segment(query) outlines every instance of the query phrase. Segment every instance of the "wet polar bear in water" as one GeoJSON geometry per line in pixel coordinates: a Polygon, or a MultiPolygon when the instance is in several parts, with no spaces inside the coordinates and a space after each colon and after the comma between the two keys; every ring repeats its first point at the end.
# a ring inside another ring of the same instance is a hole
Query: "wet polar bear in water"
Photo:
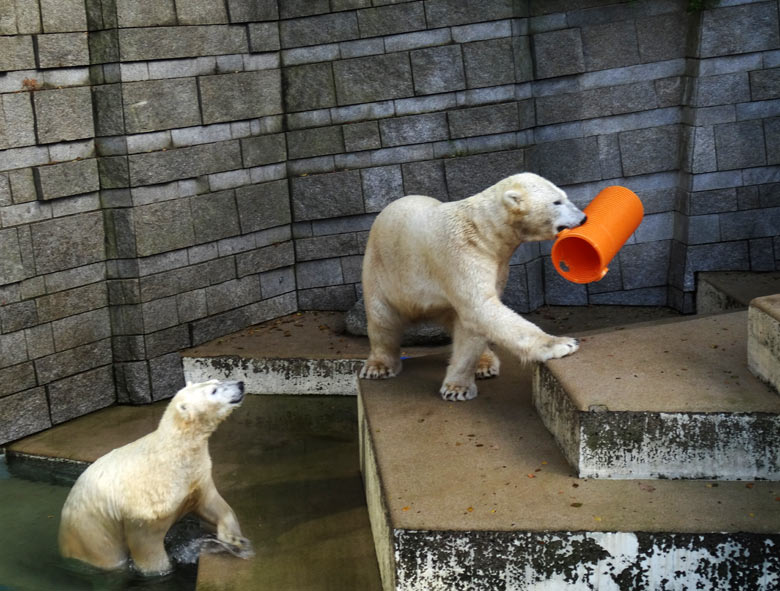
{"type": "Polygon", "coordinates": [[[404,197],[390,204],[377,217],[371,229],[364,258],[362,280],[371,352],[360,373],[361,378],[376,379],[393,377],[401,371],[400,344],[405,324],[430,318],[444,325],[453,337],[452,355],[440,393],[445,400],[468,400],[477,396],[475,377],[484,378],[498,375],[499,361],[487,343],[494,343],[506,348],[523,361],[543,361],[568,355],[578,350],[577,339],[549,335],[502,304],[500,298],[507,280],[511,255],[522,242],[553,239],[561,230],[581,225],[586,219],[585,214],[569,201],[564,191],[545,179],[529,172],[508,177],[480,193],[460,201],[443,203],[429,197],[413,195],[404,197]]]}
{"type": "Polygon", "coordinates": [[[80,476],[69,493],[62,511],[59,535],[60,549],[63,557],[77,559],[107,571],[127,565],[129,555],[138,571],[151,575],[162,574],[173,570],[163,542],[168,529],[181,517],[191,512],[216,527],[217,539],[235,554],[244,557],[252,556],[251,543],[242,535],[235,513],[218,492],[212,478],[212,465],[208,447],[208,438],[221,422],[243,401],[243,382],[212,381],[188,385],[179,391],[168,405],[155,431],[99,458],[80,476]]]}

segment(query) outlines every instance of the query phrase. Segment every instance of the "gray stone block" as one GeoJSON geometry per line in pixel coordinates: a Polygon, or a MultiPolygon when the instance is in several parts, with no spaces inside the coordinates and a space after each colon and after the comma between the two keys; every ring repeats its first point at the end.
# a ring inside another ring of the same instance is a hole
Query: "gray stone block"
{"type": "Polygon", "coordinates": [[[778,10],[772,3],[760,2],[738,6],[729,6],[703,12],[701,23],[700,57],[704,58],[709,57],[774,49],[780,46],[780,35],[778,31],[778,10]]]}
{"type": "Polygon", "coordinates": [[[52,329],[55,351],[62,351],[111,337],[111,329],[108,308],[101,308],[92,311],[67,317],[53,322],[52,329]]]}
{"type": "Polygon", "coordinates": [[[280,36],[282,48],[290,48],[338,42],[359,38],[357,15],[353,12],[343,12],[290,20],[281,20],[280,25],[280,36]]]}
{"type": "Polygon", "coordinates": [[[291,222],[290,206],[287,179],[268,183],[250,185],[236,189],[236,197],[242,233],[253,232],[289,223],[291,222]]]}
{"type": "Polygon", "coordinates": [[[735,188],[724,189],[691,193],[689,199],[689,211],[690,215],[699,215],[724,212],[737,210],[738,208],[736,189],[735,188]]]}
{"type": "Polygon", "coordinates": [[[602,70],[632,65],[640,62],[638,49],[636,28],[633,20],[601,24],[582,28],[582,44],[586,70],[602,70]]]}
{"type": "Polygon", "coordinates": [[[766,154],[764,148],[764,138],[762,121],[744,121],[743,122],[729,123],[715,126],[715,144],[717,155],[718,170],[724,170],[766,165],[766,154]]]}
{"type": "Polygon", "coordinates": [[[404,185],[404,194],[419,194],[433,197],[442,201],[448,200],[448,195],[443,162],[436,160],[429,161],[410,163],[402,165],[402,169],[404,185]]]}
{"type": "Polygon", "coordinates": [[[8,176],[12,198],[14,203],[18,204],[33,201],[38,198],[38,193],[35,184],[33,169],[27,168],[9,171],[8,176]]]}
{"type": "Polygon", "coordinates": [[[773,238],[768,237],[751,240],[749,242],[750,264],[750,269],[757,272],[774,271],[776,268],[775,256],[773,250],[773,238]]]}
{"type": "MultiPolygon", "coordinates": [[[[452,45],[418,50],[411,52],[410,56],[414,81],[414,93],[420,95],[456,91],[466,88],[466,82],[461,49],[458,45],[452,45]]],[[[405,92],[402,96],[410,96],[412,92],[405,92]]]]}
{"type": "Polygon", "coordinates": [[[342,275],[343,273],[344,283],[359,283],[362,278],[362,268],[363,256],[359,255],[341,257],[342,275]]]}
{"type": "Polygon", "coordinates": [[[571,283],[562,277],[555,269],[549,257],[544,257],[544,274],[545,296],[545,304],[550,305],[586,305],[588,301],[587,289],[585,285],[571,283]]]}
{"type": "Polygon", "coordinates": [[[400,165],[363,169],[361,173],[366,213],[379,212],[390,203],[404,195],[403,180],[400,165]]]}
{"type": "Polygon", "coordinates": [[[289,159],[307,158],[344,152],[344,142],[340,126],[327,126],[287,132],[287,146],[289,159]]]}
{"type": "Polygon", "coordinates": [[[719,75],[699,78],[695,80],[695,97],[694,106],[701,107],[746,102],[750,100],[750,92],[748,75],[745,71],[736,73],[719,75]]]}
{"type": "Polygon", "coordinates": [[[279,268],[292,266],[295,262],[295,255],[293,245],[291,241],[287,241],[275,244],[243,253],[238,254],[236,258],[237,272],[239,277],[243,277],[249,275],[255,276],[259,273],[264,273],[279,268]]]}
{"type": "Polygon", "coordinates": [[[46,295],[36,299],[39,322],[44,323],[52,322],[73,315],[108,306],[107,289],[103,282],[100,282],[46,295]]]}
{"type": "Polygon", "coordinates": [[[35,365],[39,383],[43,385],[71,376],[110,364],[112,360],[110,339],[96,342],[70,349],[35,360],[35,365]]]}
{"type": "Polygon", "coordinates": [[[285,135],[283,134],[272,134],[241,139],[241,150],[243,158],[243,163],[245,167],[253,167],[285,161],[287,157],[285,135]]]}
{"type": "Polygon", "coordinates": [[[175,5],[179,25],[213,24],[228,23],[226,6],[224,0],[176,0],[175,5]]]}
{"type": "Polygon", "coordinates": [[[0,174],[0,207],[11,205],[13,203],[12,198],[11,188],[9,178],[7,174],[3,173],[4,174],[0,174]]]}
{"type": "Polygon", "coordinates": [[[468,24],[484,21],[491,21],[515,17],[515,6],[511,0],[483,0],[479,2],[464,2],[460,0],[428,0],[426,4],[427,25],[431,28],[468,24]]]}
{"type": "Polygon", "coordinates": [[[674,212],[669,211],[661,213],[649,214],[645,215],[639,227],[634,234],[636,242],[641,243],[672,239],[674,236],[674,220],[675,216],[674,212]]]}
{"type": "Polygon", "coordinates": [[[636,20],[636,29],[639,55],[642,62],[655,62],[685,57],[689,15],[682,12],[673,12],[668,14],[647,17],[636,20]]]}
{"type": "Polygon", "coordinates": [[[675,76],[654,81],[655,93],[658,103],[659,108],[671,107],[682,104],[683,100],[683,94],[686,86],[684,77],[675,76]]]}
{"type": "Polygon", "coordinates": [[[773,118],[764,121],[764,131],[767,149],[767,165],[780,164],[780,118],[773,118]]]}
{"type": "Polygon", "coordinates": [[[105,260],[103,217],[101,212],[92,212],[43,221],[32,226],[32,246],[38,273],[48,273],[105,260]]]}
{"type": "Polygon", "coordinates": [[[412,84],[412,73],[409,63],[409,57],[405,54],[390,54],[357,58],[339,61],[333,63],[336,93],[339,105],[346,105],[406,97],[414,94],[412,84]]]}
{"type": "Polygon", "coordinates": [[[94,137],[91,92],[89,87],[76,87],[52,90],[36,91],[33,98],[36,120],[37,136],[40,143],[53,143],[94,137]]]}
{"type": "Polygon", "coordinates": [[[34,327],[38,322],[37,312],[34,300],[27,300],[22,302],[10,303],[6,303],[0,310],[0,324],[3,333],[7,333],[19,331],[28,328],[34,327]]]}
{"type": "Polygon", "coordinates": [[[188,348],[191,344],[189,337],[189,327],[180,320],[181,324],[149,334],[144,337],[146,351],[148,357],[156,357],[175,352],[178,356],[178,351],[188,348]]]}
{"type": "Polygon", "coordinates": [[[151,393],[149,377],[148,366],[146,361],[135,361],[137,362],[115,363],[114,367],[116,384],[117,402],[121,404],[146,404],[151,402],[151,393]]]}
{"type": "Polygon", "coordinates": [[[0,395],[3,397],[16,392],[27,390],[36,386],[36,381],[33,364],[29,362],[13,366],[0,371],[0,395]]]}
{"type": "Polygon", "coordinates": [[[163,252],[187,247],[200,241],[195,235],[190,205],[187,200],[176,200],[136,207],[134,214],[136,237],[138,255],[143,257],[163,252]]]}
{"type": "Polygon", "coordinates": [[[74,31],[87,31],[87,22],[85,4],[83,0],[39,0],[42,26],[45,33],[67,32],[74,31]]]}
{"type": "Polygon", "coordinates": [[[231,22],[273,21],[279,19],[279,13],[277,4],[277,0],[228,0],[228,9],[231,22]]]}
{"type": "Polygon", "coordinates": [[[335,234],[328,236],[316,236],[312,238],[300,238],[295,241],[295,258],[296,262],[339,257],[357,254],[360,252],[358,243],[354,233],[349,233],[345,234],[335,234]]]}
{"type": "Polygon", "coordinates": [[[9,367],[27,361],[28,357],[25,339],[25,331],[16,331],[18,332],[0,335],[0,346],[4,356],[0,359],[0,367],[9,367]]]}
{"type": "Polygon", "coordinates": [[[426,28],[426,22],[423,2],[418,1],[366,9],[357,11],[360,37],[377,37],[422,30],[426,28]]]}
{"type": "Polygon", "coordinates": [[[98,170],[100,185],[102,189],[119,189],[129,187],[129,170],[126,156],[117,156],[112,157],[98,158],[98,170]]]}
{"type": "Polygon", "coordinates": [[[149,361],[149,371],[152,390],[152,400],[159,400],[170,398],[185,385],[181,356],[177,353],[173,353],[158,357],[149,361]]]}
{"type": "Polygon", "coordinates": [[[622,177],[622,171],[620,151],[617,134],[606,135],[598,136],[599,161],[601,169],[601,175],[603,179],[622,177]]]}
{"type": "Polygon", "coordinates": [[[268,23],[251,23],[248,25],[249,39],[249,50],[254,53],[263,52],[277,51],[281,48],[278,24],[274,22],[268,23]]]}
{"type": "Polygon", "coordinates": [[[204,124],[254,118],[282,113],[281,82],[279,69],[199,77],[199,85],[204,124]],[[246,98],[252,96],[252,101],[246,98]]]}
{"type": "Polygon", "coordinates": [[[133,154],[128,157],[131,185],[135,186],[168,182],[174,180],[196,177],[202,175],[238,169],[242,167],[239,140],[199,145],[160,152],[133,154]]]}
{"type": "Polygon", "coordinates": [[[184,27],[156,27],[119,29],[120,58],[124,62],[139,61],[247,53],[248,47],[246,28],[242,26],[218,25],[196,25],[184,27]]]}
{"type": "Polygon", "coordinates": [[[561,30],[535,34],[533,38],[533,54],[536,74],[537,78],[549,78],[581,73],[585,71],[583,51],[580,29],[565,29],[561,30]]]}
{"type": "Polygon", "coordinates": [[[260,300],[260,286],[258,277],[255,275],[251,275],[210,287],[206,289],[207,306],[210,314],[216,314],[247,305],[260,300]]]}
{"type": "Polygon", "coordinates": [[[283,294],[293,292],[296,288],[294,269],[291,266],[286,268],[278,269],[263,273],[260,276],[261,291],[263,299],[274,297],[283,294]]]}
{"type": "Polygon", "coordinates": [[[205,289],[199,289],[176,295],[177,308],[177,312],[180,322],[187,323],[204,317],[208,315],[205,293],[205,289]]]}
{"type": "Polygon", "coordinates": [[[100,190],[100,184],[96,159],[92,158],[85,160],[80,160],[47,166],[35,168],[35,180],[38,193],[43,200],[55,199],[100,190]]]}
{"type": "Polygon", "coordinates": [[[199,125],[201,124],[197,84],[194,78],[145,81],[126,83],[122,85],[122,94],[126,132],[132,134],[158,130],[199,125]]]}
{"type": "Polygon", "coordinates": [[[640,244],[626,244],[619,253],[620,263],[623,279],[623,289],[628,290],[667,285],[670,254],[670,241],[657,241],[640,244]]]}
{"type": "Polygon", "coordinates": [[[36,66],[32,37],[27,35],[21,35],[17,36],[0,36],[0,70],[5,71],[34,69],[36,66]]]}
{"type": "Polygon", "coordinates": [[[347,311],[352,307],[357,299],[353,285],[346,285],[306,289],[298,291],[298,300],[300,310],[328,310],[347,311]]]}
{"type": "Polygon", "coordinates": [[[449,200],[455,200],[465,198],[480,192],[506,177],[526,170],[524,163],[524,154],[522,150],[507,151],[444,160],[446,183],[449,190],[449,200]]]}
{"type": "Polygon", "coordinates": [[[447,116],[444,112],[380,120],[379,125],[383,146],[395,146],[444,140],[448,139],[447,116]]]}
{"type": "Polygon", "coordinates": [[[515,67],[513,53],[513,40],[509,37],[504,38],[473,42],[463,45],[463,57],[467,84],[467,88],[476,88],[515,83],[515,67]]]}
{"type": "Polygon", "coordinates": [[[780,227],[780,207],[775,207],[725,213],[720,214],[721,240],[726,241],[768,237],[777,236],[777,227],[780,227]]]}
{"type": "Polygon", "coordinates": [[[220,192],[194,196],[190,198],[195,241],[199,243],[212,241],[240,234],[239,219],[235,195],[233,189],[220,192]]]}
{"type": "Polygon", "coordinates": [[[626,176],[630,176],[677,169],[679,165],[679,157],[680,131],[678,126],[665,126],[624,132],[619,134],[620,151],[622,156],[623,172],[626,176]]]}
{"type": "Polygon", "coordinates": [[[140,311],[143,321],[143,332],[147,334],[175,326],[179,321],[177,316],[176,297],[169,297],[144,303],[137,307],[140,311]]]}
{"type": "Polygon", "coordinates": [[[320,63],[284,68],[283,73],[284,86],[285,90],[284,97],[286,111],[301,111],[331,107],[336,105],[336,92],[334,84],[332,67],[331,63],[320,63]]]}
{"type": "Polygon", "coordinates": [[[121,28],[142,27],[151,27],[176,24],[176,16],[174,0],[115,0],[117,25],[121,28]]]}
{"type": "Polygon", "coordinates": [[[599,180],[601,176],[597,137],[591,137],[558,141],[536,145],[532,155],[535,170],[542,176],[559,185],[565,185],[599,180]]]}
{"type": "Polygon", "coordinates": [[[4,444],[31,434],[41,431],[50,427],[51,423],[45,389],[42,386],[0,398],[0,442],[4,444]]]}
{"type": "Polygon", "coordinates": [[[348,171],[344,172],[293,178],[291,182],[293,213],[294,221],[301,221],[359,214],[364,213],[360,171],[348,171]]]}
{"type": "Polygon", "coordinates": [[[94,110],[94,118],[95,134],[98,136],[112,136],[119,135],[124,133],[124,122],[122,104],[122,84],[110,84],[106,85],[93,86],[92,91],[94,110]]]}
{"type": "Polygon", "coordinates": [[[339,285],[343,283],[343,279],[340,260],[336,258],[312,261],[300,262],[296,264],[295,270],[297,289],[303,289],[339,285]]]}
{"type": "MultiPolygon", "coordinates": [[[[449,29],[435,29],[394,35],[384,38],[384,42],[383,51],[375,51],[369,52],[374,54],[379,53],[390,53],[448,44],[452,41],[452,36],[449,29]]],[[[362,55],[370,54],[367,52],[362,55]]]]}
{"type": "Polygon", "coordinates": [[[38,35],[36,39],[38,62],[40,68],[58,68],[88,65],[90,61],[88,42],[88,36],[86,32],[65,33],[38,35]]]}
{"type": "Polygon", "coordinates": [[[450,111],[447,115],[452,139],[516,131],[519,127],[518,111],[516,103],[510,103],[501,105],[493,105],[450,111]]]}
{"type": "Polygon", "coordinates": [[[367,150],[376,149],[381,147],[381,139],[379,131],[379,124],[375,121],[369,121],[367,122],[355,123],[342,126],[345,148],[347,152],[353,152],[367,150]]]}
{"type": "Polygon", "coordinates": [[[2,116],[0,120],[0,149],[34,145],[36,143],[35,134],[35,120],[31,100],[31,93],[26,92],[17,94],[7,94],[0,96],[0,105],[2,116]]]}
{"type": "Polygon", "coordinates": [[[773,68],[775,69],[759,70],[750,72],[749,76],[751,96],[754,101],[775,99],[780,97],[780,68],[773,68]]]}

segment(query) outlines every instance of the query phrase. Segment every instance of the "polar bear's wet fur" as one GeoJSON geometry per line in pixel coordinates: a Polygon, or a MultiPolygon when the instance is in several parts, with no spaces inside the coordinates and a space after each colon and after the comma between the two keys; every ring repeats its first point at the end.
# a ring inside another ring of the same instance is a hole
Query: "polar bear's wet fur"
{"type": "Polygon", "coordinates": [[[499,374],[499,360],[488,344],[494,343],[507,349],[522,361],[543,361],[571,354],[579,348],[574,338],[551,336],[504,305],[500,299],[507,280],[512,253],[523,242],[553,239],[562,229],[579,226],[586,220],[586,215],[569,201],[564,191],[545,179],[530,172],[511,176],[467,199],[444,203],[426,196],[406,196],[390,204],[378,216],[371,229],[364,258],[362,281],[371,351],[360,373],[361,378],[376,379],[393,377],[401,371],[400,342],[406,324],[425,319],[436,320],[448,329],[453,339],[452,355],[440,393],[445,400],[468,400],[478,395],[474,377],[486,378],[499,374]]]}
{"type": "Polygon", "coordinates": [[[101,569],[111,570],[126,566],[129,557],[138,571],[151,575],[169,572],[172,567],[162,542],[172,524],[187,513],[193,513],[216,527],[217,539],[239,555],[251,555],[251,543],[242,535],[235,513],[217,491],[212,478],[212,464],[208,448],[209,435],[243,400],[243,382],[209,382],[189,384],[177,393],[167,407],[156,430],[99,458],[80,476],[72,488],[62,510],[59,537],[60,550],[64,557],[76,559],[101,569]]]}

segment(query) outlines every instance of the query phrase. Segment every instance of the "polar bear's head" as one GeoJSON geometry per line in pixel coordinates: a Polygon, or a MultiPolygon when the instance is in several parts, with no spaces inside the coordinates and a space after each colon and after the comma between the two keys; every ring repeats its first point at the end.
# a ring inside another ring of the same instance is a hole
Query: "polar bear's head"
{"type": "Polygon", "coordinates": [[[244,396],[244,383],[239,381],[231,381],[221,382],[216,379],[199,383],[189,383],[176,394],[169,405],[166,415],[170,414],[175,424],[186,429],[196,430],[203,433],[210,433],[242,403],[244,396]]]}
{"type": "Polygon", "coordinates": [[[565,192],[549,181],[533,173],[521,173],[509,177],[501,181],[495,186],[509,214],[511,224],[519,229],[525,241],[533,241],[553,239],[562,230],[578,226],[586,222],[586,215],[569,200],[565,192]]]}

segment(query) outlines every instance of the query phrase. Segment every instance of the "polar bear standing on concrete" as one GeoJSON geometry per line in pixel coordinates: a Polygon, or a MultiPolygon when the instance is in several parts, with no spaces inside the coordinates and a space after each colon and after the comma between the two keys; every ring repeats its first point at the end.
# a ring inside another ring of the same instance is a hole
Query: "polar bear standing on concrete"
{"type": "Polygon", "coordinates": [[[164,537],[173,523],[189,512],[193,512],[207,522],[216,526],[217,539],[240,556],[252,556],[251,544],[242,534],[234,512],[217,491],[212,478],[212,465],[208,447],[208,437],[229,414],[242,403],[244,395],[242,382],[212,381],[188,385],[177,393],[167,407],[156,430],[99,458],[76,481],[63,507],[59,535],[60,550],[64,557],[77,559],[102,569],[116,569],[126,565],[129,554],[136,568],[144,574],[154,575],[169,572],[172,568],[164,547],[164,537]]]}
{"type": "Polygon", "coordinates": [[[477,396],[475,377],[483,378],[498,375],[499,360],[487,344],[491,342],[506,348],[523,361],[543,361],[574,353],[579,347],[576,339],[549,335],[502,304],[500,298],[507,280],[511,255],[522,242],[552,239],[562,230],[580,225],[586,220],[586,215],[570,202],[563,190],[531,172],[508,177],[478,194],[460,201],[444,203],[426,196],[406,196],[390,204],[378,216],[371,229],[364,258],[362,280],[371,352],[360,373],[361,378],[376,379],[393,377],[401,371],[400,342],[405,324],[431,318],[447,327],[453,338],[452,356],[440,392],[444,400],[468,400],[477,396]]]}

